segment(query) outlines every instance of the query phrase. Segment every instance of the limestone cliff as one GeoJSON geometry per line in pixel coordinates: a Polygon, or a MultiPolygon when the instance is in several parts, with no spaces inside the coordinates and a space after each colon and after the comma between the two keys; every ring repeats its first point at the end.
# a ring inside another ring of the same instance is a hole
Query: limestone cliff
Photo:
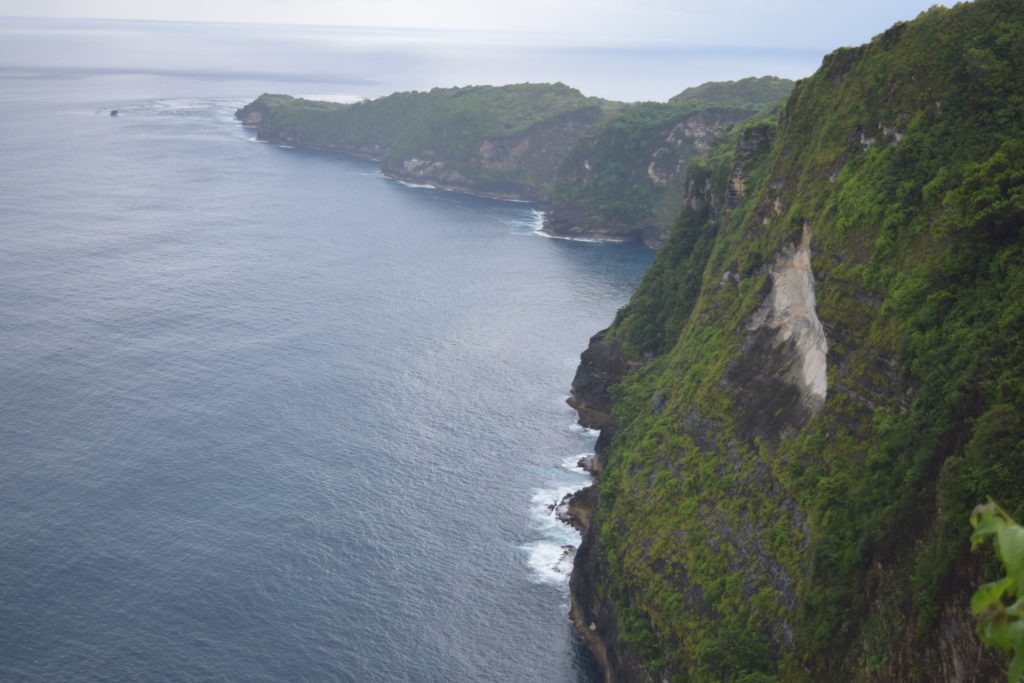
{"type": "Polygon", "coordinates": [[[1024,92],[1024,5],[1012,0],[978,0],[949,9],[937,7],[876,37],[869,45],[830,54],[814,76],[800,82],[778,113],[757,115],[690,164],[681,214],[632,300],[583,355],[571,397],[584,423],[602,428],[596,459],[600,485],[580,496],[587,524],[571,578],[574,623],[599,656],[608,680],[771,681],[984,681],[1000,679],[1006,659],[978,643],[967,603],[974,587],[985,580],[987,557],[970,553],[968,514],[990,495],[1021,517],[1024,510],[1024,121],[1018,113],[1024,92]]]}

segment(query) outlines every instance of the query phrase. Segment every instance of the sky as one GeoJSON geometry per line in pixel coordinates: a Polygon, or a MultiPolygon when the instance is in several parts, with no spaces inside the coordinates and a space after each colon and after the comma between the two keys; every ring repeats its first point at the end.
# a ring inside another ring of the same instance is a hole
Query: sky
{"type": "Polygon", "coordinates": [[[899,20],[911,19],[936,3],[931,0],[0,0],[0,16],[122,19],[279,24],[530,32],[535,40],[563,41],[573,44],[634,44],[735,45],[768,47],[833,49],[840,46],[861,44],[899,20]]]}

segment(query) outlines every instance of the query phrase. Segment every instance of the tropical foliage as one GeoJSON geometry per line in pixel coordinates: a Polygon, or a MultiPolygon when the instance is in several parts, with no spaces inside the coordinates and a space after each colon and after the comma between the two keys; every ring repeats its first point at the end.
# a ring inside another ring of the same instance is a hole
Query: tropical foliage
{"type": "Polygon", "coordinates": [[[771,77],[723,83],[708,83],[685,91],[667,103],[645,102],[622,107],[617,114],[591,128],[563,159],[549,193],[553,223],[580,221],[592,228],[616,227],[624,234],[647,226],[669,228],[680,210],[685,192],[683,180],[690,163],[705,153],[715,135],[784,97],[793,88],[793,81],[771,77]]]}
{"type": "Polygon", "coordinates": [[[715,107],[744,108],[757,110],[767,107],[788,95],[794,84],[792,80],[770,76],[764,77],[748,77],[737,81],[717,82],[710,82],[687,89],[668,100],[674,103],[699,101],[715,107]]]}
{"type": "Polygon", "coordinates": [[[436,88],[426,92],[402,92],[371,100],[345,104],[305,100],[282,95],[265,94],[236,114],[244,120],[253,111],[261,114],[258,124],[261,138],[303,147],[351,153],[380,159],[385,170],[400,176],[412,174],[404,167],[407,162],[439,163],[444,173],[435,172],[434,180],[459,179],[482,191],[501,188],[512,194],[536,195],[551,178],[558,163],[577,137],[615,104],[584,96],[578,91],[562,84],[524,84],[505,86],[473,86],[458,88],[436,88]],[[532,149],[517,149],[517,144],[525,140],[532,149]],[[489,149],[495,150],[494,160],[488,154],[489,149]]]}

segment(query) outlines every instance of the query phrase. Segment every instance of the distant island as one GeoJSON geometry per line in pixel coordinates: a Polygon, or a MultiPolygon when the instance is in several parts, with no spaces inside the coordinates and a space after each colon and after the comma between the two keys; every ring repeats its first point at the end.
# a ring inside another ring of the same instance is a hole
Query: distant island
{"type": "Polygon", "coordinates": [[[267,93],[237,111],[236,117],[246,125],[256,127],[258,139],[305,148],[332,151],[379,160],[383,172],[397,179],[494,197],[529,200],[540,203],[546,211],[544,231],[557,236],[597,238],[623,242],[642,241],[655,247],[664,241],[684,195],[683,180],[690,159],[707,151],[718,134],[778,101],[792,89],[794,82],[772,76],[724,83],[709,83],[683,91],[668,102],[628,104],[588,97],[563,84],[527,84],[437,89],[426,92],[404,92],[353,104],[336,104],[267,93]]]}

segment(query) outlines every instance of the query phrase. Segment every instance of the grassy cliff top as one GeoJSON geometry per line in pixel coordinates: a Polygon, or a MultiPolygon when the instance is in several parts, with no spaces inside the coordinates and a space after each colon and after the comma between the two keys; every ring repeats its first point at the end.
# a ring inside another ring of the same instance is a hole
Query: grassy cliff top
{"type": "Polygon", "coordinates": [[[315,101],[278,94],[262,94],[251,106],[261,106],[271,109],[338,114],[355,122],[370,114],[379,128],[388,129],[398,125],[408,126],[425,121],[443,121],[451,126],[472,123],[472,129],[461,132],[485,135],[508,135],[525,129],[541,120],[588,106],[612,106],[616,104],[597,98],[584,96],[580,91],[560,83],[548,84],[523,83],[501,86],[486,85],[431,89],[427,91],[407,91],[349,104],[315,101]]]}
{"type": "Polygon", "coordinates": [[[679,103],[700,101],[707,106],[738,107],[760,109],[788,95],[795,85],[793,80],[772,76],[750,77],[735,81],[709,82],[685,90],[671,98],[668,102],[679,103]]]}

